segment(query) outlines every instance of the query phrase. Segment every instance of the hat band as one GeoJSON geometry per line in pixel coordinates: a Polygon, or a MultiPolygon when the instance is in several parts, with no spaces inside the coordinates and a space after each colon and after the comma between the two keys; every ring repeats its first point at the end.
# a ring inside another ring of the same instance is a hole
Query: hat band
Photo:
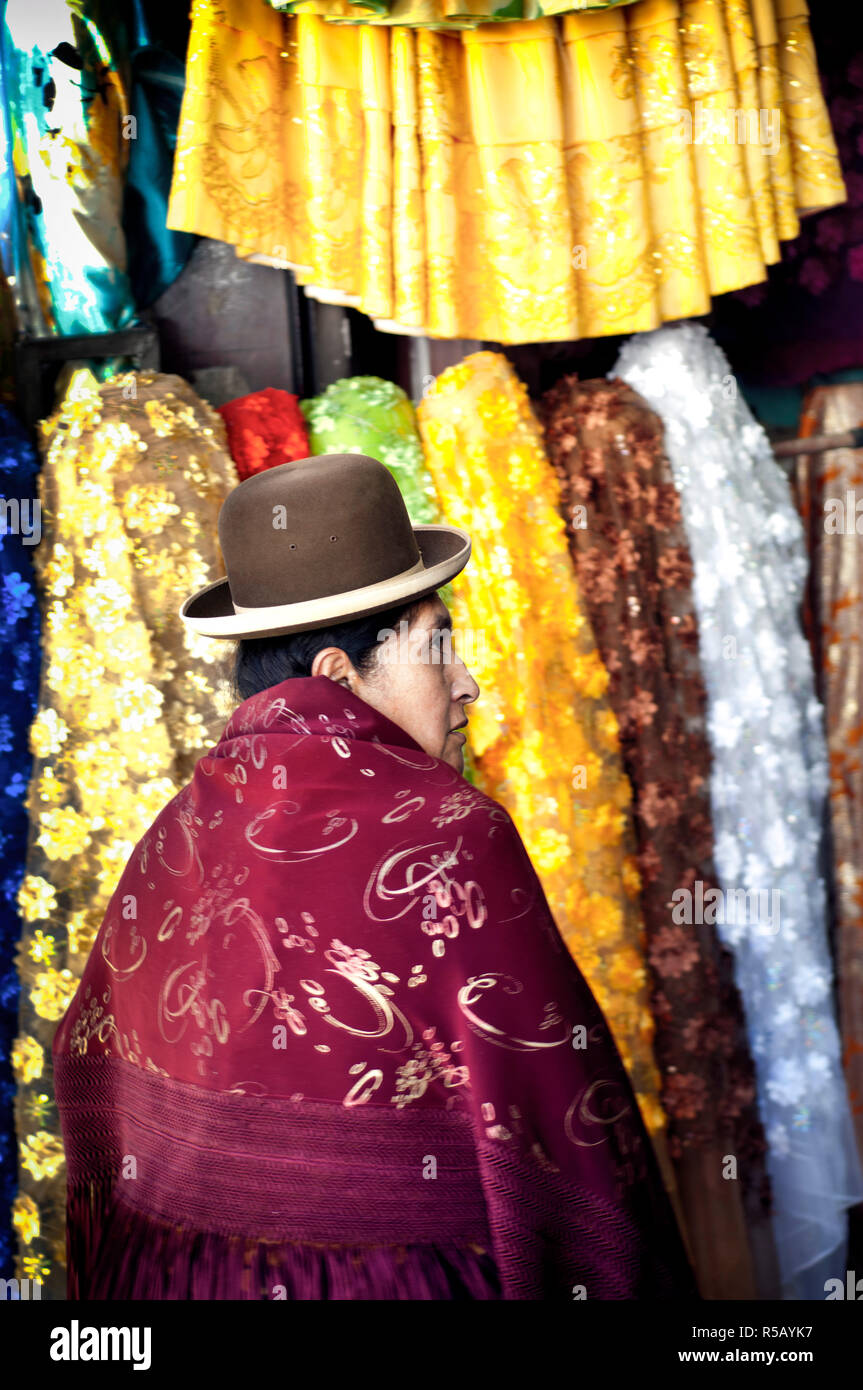
{"type": "Polygon", "coordinates": [[[362,596],[363,601],[385,600],[389,591],[392,590],[394,600],[400,597],[397,591],[405,580],[426,568],[421,557],[413,566],[389,578],[358,589],[302,602],[263,607],[248,607],[232,602],[235,614],[253,614],[263,621],[272,616],[276,620],[289,608],[296,622],[310,622],[327,617],[332,613],[334,605],[342,605],[346,600],[350,601],[353,595],[362,596]]]}

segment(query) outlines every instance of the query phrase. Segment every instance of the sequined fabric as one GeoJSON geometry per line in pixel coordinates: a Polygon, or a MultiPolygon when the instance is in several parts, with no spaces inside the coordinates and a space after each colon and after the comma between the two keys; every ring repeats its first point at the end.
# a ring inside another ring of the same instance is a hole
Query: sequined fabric
{"type": "Polygon", "coordinates": [[[398,484],[412,521],[416,524],[435,524],[442,520],[436,491],[425,462],[413,405],[404,391],[395,384],[376,377],[362,376],[343,379],[332,384],[319,396],[303,402],[301,408],[308,423],[313,454],[357,452],[379,460],[389,469],[398,484]]]}
{"type": "MultiPolygon", "coordinates": [[[[4,1277],[12,1272],[13,1223],[26,1247],[39,1232],[39,1210],[31,1198],[20,1196],[13,1202],[17,1185],[17,1164],[13,1136],[15,1087],[10,1058],[18,1023],[19,982],[14,958],[22,929],[15,899],[24,869],[29,823],[24,803],[31,762],[27,731],[36,709],[40,656],[40,615],[35,588],[32,558],[41,533],[41,520],[34,502],[38,461],[29,436],[11,412],[0,405],[0,644],[3,679],[0,689],[0,1127],[5,1139],[0,1151],[0,1198],[4,1209],[0,1224],[0,1270],[4,1277]]],[[[54,943],[39,933],[29,944],[34,960],[50,959],[54,943]]],[[[23,1277],[35,1274],[32,1255],[24,1254],[23,1277]]]]}
{"type": "Polygon", "coordinates": [[[741,1002],[734,983],[732,957],[710,924],[675,925],[671,912],[676,890],[691,892],[697,879],[706,891],[716,886],[709,800],[710,756],[705,719],[706,697],[698,660],[698,636],[692,597],[692,564],[670,467],[664,454],[662,421],[622,382],[587,381],[568,376],[542,398],[546,447],[561,484],[561,501],[580,591],[610,682],[607,696],[619,723],[624,767],[631,784],[656,1033],[654,1046],[662,1080],[661,1098],[668,1120],[669,1149],[676,1166],[703,1295],[736,1298],[755,1296],[745,1221],[763,1222],[770,1203],[764,1164],[765,1142],[755,1102],[755,1078],[741,1002]],[[736,1155],[739,1181],[721,1179],[726,1155],[736,1155]]]}
{"type": "Polygon", "coordinates": [[[225,425],[230,452],[241,480],[272,467],[291,461],[309,457],[310,450],[307,430],[297,397],[282,390],[268,388],[233,400],[218,408],[225,425]]]}
{"type": "Polygon", "coordinates": [[[483,351],[441,374],[419,404],[418,415],[427,460],[447,521],[469,532],[473,545],[471,565],[453,582],[455,622],[473,649],[468,663],[483,693],[471,713],[469,736],[481,787],[507,807],[522,834],[561,933],[606,1014],[636,1090],[649,1130],[664,1145],[664,1119],[651,1047],[653,1033],[639,902],[640,881],[630,818],[630,790],[621,766],[618,723],[607,699],[608,675],[597,651],[577,585],[557,504],[558,490],[525,389],[503,356],[483,351]]]}
{"type": "MultiPolygon", "coordinates": [[[[796,488],[808,544],[810,563],[807,597],[810,634],[818,693],[825,707],[830,770],[830,822],[836,932],[836,955],[844,1062],[860,1149],[863,1153],[863,747],[861,642],[863,638],[863,519],[863,450],[838,449],[815,455],[803,455],[797,459],[796,488]]],[[[804,403],[800,432],[802,436],[845,431],[863,424],[863,384],[848,384],[814,388],[804,403]]]]}
{"type": "Polygon", "coordinates": [[[784,1296],[823,1298],[825,1278],[845,1276],[848,1207],[861,1199],[863,1185],[841,1062],[832,991],[833,973],[827,940],[825,886],[818,857],[828,772],[822,708],[815,694],[811,656],[799,624],[806,567],[802,530],[786,479],[774,460],[764,430],[753,420],[724,356],[701,325],[682,325],[632,339],[622,350],[614,374],[638,391],[661,418],[692,559],[700,655],[708,696],[708,731],[714,761],[710,785],[715,863],[724,897],[711,908],[720,937],[732,950],[756,1068],[759,1107],[768,1142],[768,1165],[774,1200],[773,1222],[784,1296]]]}
{"type": "Polygon", "coordinates": [[[44,535],[36,560],[44,607],[44,650],[39,707],[29,736],[35,761],[28,796],[32,835],[18,900],[25,925],[19,959],[22,986],[20,1032],[12,1058],[19,1086],[20,1200],[39,1233],[21,1250],[52,1295],[63,1297],[63,1151],[51,1092],[50,1047],[55,1027],[73,995],[109,900],[135,842],[188,775],[225,714],[217,698],[222,681],[220,650],[185,631],[176,613],[181,597],[220,575],[216,538],[218,507],[236,480],[219,417],[178,377],[139,373],[98,386],[86,372],[75,374],[59,410],[41,427],[43,469],[40,481],[44,535]]]}
{"type": "Polygon", "coordinates": [[[668,319],[709,312],[711,296],[764,281],[782,241],[798,234],[798,209],[832,206],[847,196],[819,84],[804,0],[650,0],[595,12],[485,24],[456,33],[424,27],[334,24],[317,14],[277,15],[264,0],[196,0],[168,224],[230,242],[244,255],[292,268],[310,296],[363,309],[389,332],[512,343],[561,340],[651,329],[668,319]]]}

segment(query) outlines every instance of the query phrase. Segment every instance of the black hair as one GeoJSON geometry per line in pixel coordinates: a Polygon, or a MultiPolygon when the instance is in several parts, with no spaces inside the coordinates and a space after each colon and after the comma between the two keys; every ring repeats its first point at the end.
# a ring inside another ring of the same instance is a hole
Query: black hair
{"type": "Polygon", "coordinates": [[[233,683],[235,696],[242,701],[287,679],[311,676],[312,664],[317,653],[327,647],[338,647],[344,650],[359,675],[367,675],[375,663],[377,649],[388,630],[397,630],[401,621],[411,624],[422,606],[432,595],[426,595],[412,601],[372,615],[343,622],[329,627],[267,637],[241,639],[237,644],[234,661],[233,683]]]}

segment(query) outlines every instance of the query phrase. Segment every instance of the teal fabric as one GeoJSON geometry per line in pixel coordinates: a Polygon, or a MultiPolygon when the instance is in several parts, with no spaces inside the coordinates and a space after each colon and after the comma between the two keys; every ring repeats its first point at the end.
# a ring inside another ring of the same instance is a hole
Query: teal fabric
{"type": "Polygon", "coordinates": [[[118,22],[112,48],[89,0],[75,7],[60,0],[7,0],[0,21],[0,55],[4,108],[0,137],[4,144],[0,166],[5,172],[4,212],[13,225],[8,245],[19,326],[25,334],[102,332],[123,327],[134,319],[135,307],[126,268],[126,251],[121,219],[123,195],[122,178],[88,137],[92,124],[103,115],[109,79],[123,62],[121,27],[118,22]],[[15,207],[9,208],[10,144],[16,158],[15,207]]]}
{"type": "Polygon", "coordinates": [[[137,308],[149,306],[176,279],[186,263],[198,238],[189,233],[167,229],[166,222],[181,105],[186,80],[183,59],[158,44],[151,44],[141,4],[135,0],[135,47],[131,58],[133,139],[127,173],[123,221],[127,239],[130,276],[137,308]]]}

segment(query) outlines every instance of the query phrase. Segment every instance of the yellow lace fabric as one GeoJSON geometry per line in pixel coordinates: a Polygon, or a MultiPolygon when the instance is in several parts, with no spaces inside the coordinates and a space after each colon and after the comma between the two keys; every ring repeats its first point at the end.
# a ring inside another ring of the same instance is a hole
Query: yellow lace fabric
{"type": "Polygon", "coordinates": [[[34,763],[28,801],[32,829],[19,900],[24,926],[19,955],[21,982],[20,1034],[12,1052],[18,1091],[20,1190],[15,1205],[23,1276],[41,1277],[50,1296],[64,1297],[64,1160],[50,1077],[53,1032],[73,995],[104,913],[131,850],[164,805],[187,780],[203,751],[218,738],[228,707],[222,647],[186,632],[176,612],[185,595],[224,573],[216,540],[218,508],[237,480],[219,416],[178,377],[136,372],[101,385],[87,372],[75,373],[60,408],[41,426],[43,541],[33,554],[42,591],[44,648],[39,708],[30,733],[34,763]]]}
{"type": "Polygon", "coordinates": [[[653,1023],[649,1007],[629,786],[622,769],[617,722],[606,697],[608,679],[582,606],[558,506],[558,488],[524,387],[502,355],[482,351],[442,374],[420,403],[418,414],[427,460],[446,520],[468,531],[474,544],[470,566],[453,581],[455,628],[469,639],[473,658],[466,656],[483,694],[471,711],[469,731],[479,784],[512,814],[542,882],[559,929],[608,1018],[650,1130],[661,1139],[665,1125],[652,1051],[653,1023]]]}
{"type": "Polygon", "coordinates": [[[167,225],[231,242],[241,255],[292,268],[313,298],[360,307],[388,331],[515,343],[632,333],[709,311],[711,296],[763,281],[785,240],[798,235],[800,213],[841,203],[846,194],[818,75],[805,0],[641,0],[619,7],[454,30],[396,24],[332,23],[318,13],[278,14],[263,0],[194,0],[185,96],[167,225]]]}

